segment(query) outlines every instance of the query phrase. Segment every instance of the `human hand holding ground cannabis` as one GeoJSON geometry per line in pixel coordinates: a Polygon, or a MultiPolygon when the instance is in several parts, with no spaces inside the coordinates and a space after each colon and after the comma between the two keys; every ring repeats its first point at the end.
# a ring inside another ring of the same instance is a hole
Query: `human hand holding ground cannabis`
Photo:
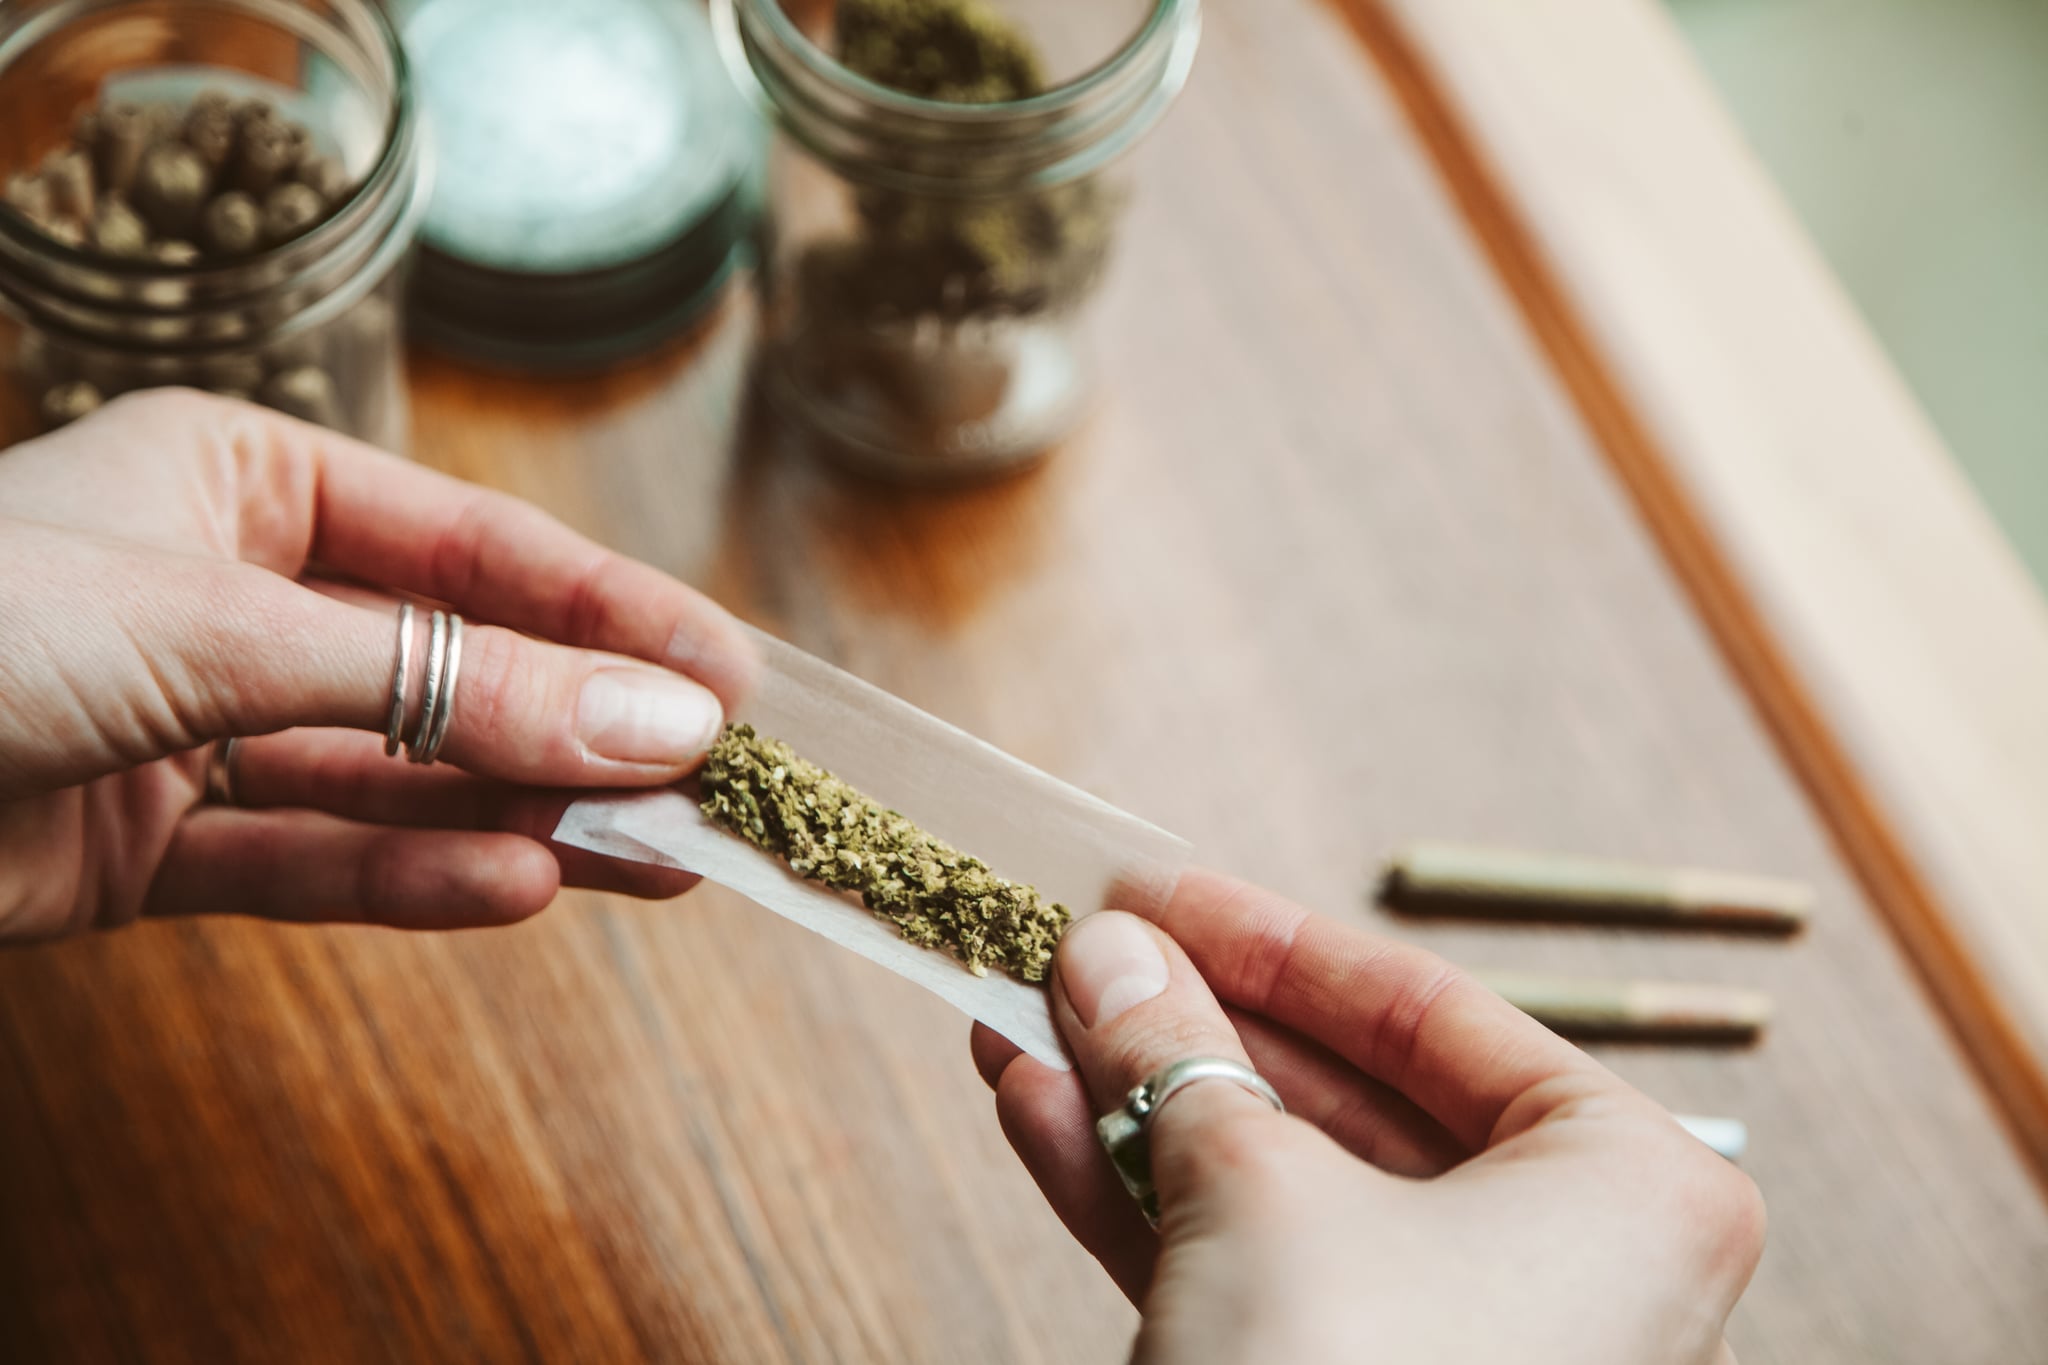
{"type": "Polygon", "coordinates": [[[594,545],[533,508],[259,408],[182,390],[125,397],[71,428],[0,453],[0,941],[37,939],[154,916],[220,911],[296,920],[364,920],[419,928],[502,923],[543,909],[563,881],[666,897],[688,887],[683,874],[597,858],[547,841],[571,787],[653,786],[676,780],[702,757],[750,677],[752,650],[726,613],[674,579],[594,545]],[[444,756],[459,770],[413,766],[383,754],[394,654],[396,592],[440,599],[484,622],[467,631],[444,756]],[[200,804],[209,740],[254,735],[238,747],[235,808],[200,804]],[[314,571],[346,575],[364,588],[315,590],[314,571]]]}
{"type": "Polygon", "coordinates": [[[1155,925],[1115,911],[1078,921],[1055,956],[1052,1007],[1080,1070],[1057,1073],[977,1025],[973,1050],[1009,1139],[1063,1221],[1144,1312],[1134,1358],[1143,1362],[1508,1361],[1587,1365],[1729,1361],[1722,1330],[1762,1251],[1763,1207],[1753,1183],[1611,1073],[1435,956],[1314,916],[1274,895],[1211,873],[1189,873],[1155,925]],[[1148,1227],[1097,1146],[1093,1120],[1159,1067],[1196,1055],[1248,1061],[1281,1092],[1286,1116],[1233,1084],[1194,1084],[1160,1109],[1149,1127],[1150,1153],[1164,1216],[1157,1235],[1148,1227]]]}

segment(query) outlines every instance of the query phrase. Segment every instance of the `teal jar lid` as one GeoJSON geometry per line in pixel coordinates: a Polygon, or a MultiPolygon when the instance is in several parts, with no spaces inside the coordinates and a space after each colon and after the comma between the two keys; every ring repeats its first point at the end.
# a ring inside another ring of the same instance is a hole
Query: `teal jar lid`
{"type": "Polygon", "coordinates": [[[650,347],[692,323],[713,303],[744,251],[755,209],[763,131],[725,71],[701,8],[678,0],[420,0],[403,20],[403,38],[439,165],[411,285],[416,334],[426,341],[473,357],[524,368],[571,369],[602,365],[650,347]]]}

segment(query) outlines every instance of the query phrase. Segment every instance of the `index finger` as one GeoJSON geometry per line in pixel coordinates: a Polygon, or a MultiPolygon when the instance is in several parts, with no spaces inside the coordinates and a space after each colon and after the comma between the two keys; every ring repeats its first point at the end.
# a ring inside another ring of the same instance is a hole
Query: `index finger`
{"type": "MultiPolygon", "coordinates": [[[[1428,952],[1314,914],[1278,895],[1221,874],[1199,869],[1188,872],[1155,920],[1183,949],[1220,999],[1306,1034],[1415,1102],[1473,1150],[1486,1147],[1515,1101],[1548,1082],[1567,1077],[1619,1086],[1605,1069],[1446,961],[1428,952]]],[[[1517,1121],[1538,1118],[1523,1107],[1517,1121]]],[[[1573,1089],[1562,1086],[1556,1094],[1561,1102],[1573,1089]]]]}
{"type": "MultiPolygon", "coordinates": [[[[311,497],[310,559],[377,585],[444,601],[486,620],[568,645],[644,659],[686,673],[712,690],[729,709],[747,693],[754,671],[753,649],[735,619],[709,599],[659,570],[598,545],[521,499],[475,486],[308,424],[253,409],[239,409],[234,444],[304,473],[311,497]]],[[[275,518],[275,502],[243,514],[275,518]]]]}

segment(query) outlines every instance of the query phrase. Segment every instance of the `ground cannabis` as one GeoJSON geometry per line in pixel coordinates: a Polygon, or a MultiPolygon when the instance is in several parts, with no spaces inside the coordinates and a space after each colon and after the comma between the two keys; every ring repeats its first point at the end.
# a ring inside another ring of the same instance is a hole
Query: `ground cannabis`
{"type": "Polygon", "coordinates": [[[835,35],[840,61],[856,74],[892,89],[926,99],[957,103],[998,103],[1027,98],[1042,92],[1043,82],[1038,54],[1020,32],[979,0],[840,0],[835,12],[835,35]]]}
{"type": "MultiPolygon", "coordinates": [[[[824,248],[803,270],[815,307],[869,321],[935,316],[952,323],[986,315],[1035,313],[1074,293],[1091,278],[1107,247],[1110,220],[1097,185],[1086,179],[1051,188],[986,197],[946,197],[864,185],[854,195],[861,234],[845,248],[824,248]]],[[[851,72],[891,89],[938,102],[981,104],[1024,100],[1045,91],[1040,55],[1025,34],[984,0],[839,0],[833,28],[839,59],[851,72]]]]}
{"type": "Polygon", "coordinates": [[[715,824],[784,859],[796,873],[839,890],[857,892],[871,913],[892,923],[908,942],[951,952],[979,977],[992,965],[1023,982],[1044,982],[1055,945],[1072,918],[1065,906],[1045,901],[1035,888],[998,877],[980,860],[960,852],[801,757],[785,743],[756,733],[750,725],[727,726],[702,768],[702,810],[715,824]]]}

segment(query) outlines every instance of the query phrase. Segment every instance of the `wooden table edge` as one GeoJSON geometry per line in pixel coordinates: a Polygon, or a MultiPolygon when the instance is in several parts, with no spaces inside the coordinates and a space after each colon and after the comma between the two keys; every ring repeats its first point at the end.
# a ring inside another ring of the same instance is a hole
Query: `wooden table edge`
{"type": "Polygon", "coordinates": [[[1479,242],[1859,882],[1894,930],[1993,1095],[2038,1178],[2048,1185],[2048,913],[2048,732],[2037,699],[2048,698],[2048,606],[1745,144],[1656,0],[1529,6],[1517,0],[1328,0],[1375,59],[1479,242]],[[1708,346],[1717,359],[1747,355],[1768,335],[1767,356],[1797,352],[1818,380],[1790,391],[1747,368],[1717,374],[1715,389],[1686,367],[1708,346]],[[1865,582],[1891,549],[1909,545],[1932,590],[1888,598],[1889,581],[1865,582]],[[1697,404],[1726,402],[1734,385],[1755,443],[1734,444],[1697,404]],[[1656,231],[1705,212],[1742,223],[1740,240],[1656,231]],[[1655,256],[1610,270],[1617,221],[1645,229],[1626,246],[1655,256]],[[1857,498],[1809,499],[1853,459],[1857,498]],[[1864,686],[1909,665],[1919,690],[1864,686]],[[1619,213],[1583,212],[1587,195],[1623,200],[1619,213]],[[1643,271],[1675,297],[1642,303],[1643,271]]]}

